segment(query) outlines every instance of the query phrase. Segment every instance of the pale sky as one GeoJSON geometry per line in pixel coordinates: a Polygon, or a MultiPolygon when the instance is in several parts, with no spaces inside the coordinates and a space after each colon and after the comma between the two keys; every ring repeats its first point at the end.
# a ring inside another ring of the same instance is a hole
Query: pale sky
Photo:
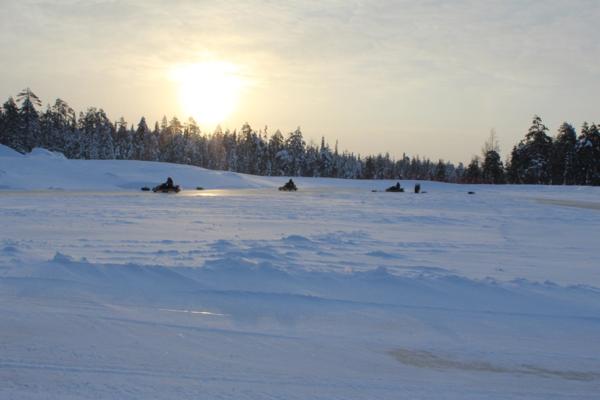
{"type": "MultiPolygon", "coordinates": [[[[28,86],[47,104],[59,96],[80,112],[91,105],[103,108],[114,121],[122,116],[135,125],[143,114],[152,123],[165,115],[188,119],[179,92],[184,82],[173,77],[175,69],[202,63],[231,66],[240,96],[231,113],[220,123],[225,128],[239,128],[246,121],[257,130],[267,125],[271,133],[278,128],[285,133],[300,125],[307,140],[318,142],[323,134],[332,145],[339,138],[340,148],[363,154],[387,152],[399,157],[403,153],[467,162],[479,150],[493,127],[497,132],[504,157],[528,129],[533,114],[539,114],[553,134],[564,119],[579,127],[584,120],[600,122],[600,41],[598,37],[600,1],[431,0],[415,1],[211,1],[21,0],[0,0],[0,97],[2,101],[28,86]]],[[[199,121],[206,132],[212,132],[214,123],[199,121]]],[[[200,78],[197,84],[216,86],[200,78]]]]}

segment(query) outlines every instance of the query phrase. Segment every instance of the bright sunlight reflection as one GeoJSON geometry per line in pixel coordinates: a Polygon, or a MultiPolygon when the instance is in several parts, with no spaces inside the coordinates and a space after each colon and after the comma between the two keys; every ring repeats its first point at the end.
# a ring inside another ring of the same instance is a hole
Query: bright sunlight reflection
{"type": "Polygon", "coordinates": [[[201,63],[178,65],[171,70],[171,78],[178,84],[179,98],[183,112],[188,116],[192,117],[202,125],[215,125],[224,121],[236,108],[244,82],[239,73],[239,68],[232,63],[221,61],[209,61],[201,63]]]}

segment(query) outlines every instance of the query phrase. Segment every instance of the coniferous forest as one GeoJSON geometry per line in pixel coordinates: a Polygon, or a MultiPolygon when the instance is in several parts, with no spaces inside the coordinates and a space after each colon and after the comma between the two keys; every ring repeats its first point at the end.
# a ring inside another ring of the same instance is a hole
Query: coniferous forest
{"type": "Polygon", "coordinates": [[[78,114],[61,98],[42,110],[42,101],[29,89],[25,89],[14,98],[10,97],[0,109],[0,143],[25,154],[35,147],[61,152],[70,159],[113,159],[159,161],[188,164],[211,169],[232,171],[258,175],[327,177],[369,179],[414,179],[464,183],[586,185],[600,185],[600,125],[584,123],[578,134],[573,126],[565,122],[559,128],[555,137],[551,136],[539,117],[535,116],[523,139],[513,147],[506,162],[501,161],[498,144],[493,133],[483,147],[481,156],[474,157],[467,166],[438,160],[434,162],[426,158],[404,156],[396,160],[387,153],[363,156],[345,151],[339,152],[337,142],[332,149],[323,137],[320,143],[306,143],[300,128],[284,135],[278,130],[271,134],[266,128],[258,131],[245,124],[238,130],[231,131],[218,128],[211,134],[202,133],[193,118],[183,123],[175,117],[169,120],[165,117],[151,127],[143,116],[136,126],[130,125],[122,118],[115,122],[110,119],[102,109],[92,108],[78,114]]]}

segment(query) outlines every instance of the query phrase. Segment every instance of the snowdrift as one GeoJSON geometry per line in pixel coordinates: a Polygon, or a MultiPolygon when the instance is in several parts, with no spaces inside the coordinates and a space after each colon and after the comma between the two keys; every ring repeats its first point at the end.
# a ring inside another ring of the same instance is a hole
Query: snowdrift
{"type": "Polygon", "coordinates": [[[7,146],[3,145],[0,144],[0,157],[9,157],[13,158],[16,157],[21,157],[24,156],[20,153],[7,146]]]}
{"type": "MultiPolygon", "coordinates": [[[[275,189],[285,183],[289,177],[263,177],[224,171],[209,170],[198,167],[171,163],[122,160],[68,160],[62,154],[35,147],[31,153],[24,155],[0,144],[0,190],[57,190],[80,191],[135,191],[145,186],[152,187],[164,181],[169,175],[185,190],[193,190],[197,187],[208,189],[275,189]]],[[[465,193],[469,191],[504,194],[509,193],[573,200],[572,193],[576,193],[579,200],[600,201],[600,188],[588,187],[570,187],[515,185],[462,185],[433,182],[421,182],[409,180],[402,180],[402,186],[406,189],[406,193],[396,195],[411,195],[415,183],[421,183],[423,191],[465,193]]],[[[382,191],[391,185],[395,184],[397,180],[363,180],[293,177],[301,191],[308,189],[334,189],[341,190],[382,191]]]]}
{"type": "Polygon", "coordinates": [[[188,188],[200,186],[211,188],[250,188],[269,187],[275,185],[268,180],[221,171],[210,171],[202,168],[168,163],[118,160],[69,160],[62,155],[42,149],[34,149],[30,154],[22,155],[4,147],[0,155],[0,187],[4,189],[23,190],[83,190],[90,191],[101,190],[105,191],[138,190],[144,186],[152,187],[159,183],[164,182],[168,176],[172,176],[178,184],[188,188]]]}
{"type": "Polygon", "coordinates": [[[599,187],[474,186],[421,182],[425,194],[412,194],[413,182],[402,180],[406,193],[379,192],[396,182],[297,178],[298,193],[278,192],[287,177],[260,177],[173,164],[132,161],[71,160],[39,148],[24,156],[0,146],[0,310],[0,399],[53,399],[195,399],[199,398],[262,399],[481,399],[565,399],[597,397],[600,380],[600,300],[597,247],[599,187]],[[168,175],[185,188],[179,195],[158,195],[138,190],[165,180],[168,175]],[[194,191],[195,186],[223,190],[194,191]]]}

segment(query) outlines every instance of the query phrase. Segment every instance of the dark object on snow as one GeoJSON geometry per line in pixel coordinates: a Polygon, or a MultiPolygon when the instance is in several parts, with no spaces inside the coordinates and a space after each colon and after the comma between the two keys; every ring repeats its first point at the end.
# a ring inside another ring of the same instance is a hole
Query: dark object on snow
{"type": "Polygon", "coordinates": [[[204,190],[204,188],[200,186],[196,187],[196,190],[204,190]]]}
{"type": "Polygon", "coordinates": [[[175,185],[172,187],[168,188],[163,186],[164,185],[160,185],[153,188],[152,191],[156,193],[177,193],[181,190],[179,185],[175,185]]]}
{"type": "Polygon", "coordinates": [[[141,190],[144,191],[150,191],[150,188],[145,186],[146,187],[142,187],[141,190]]]}
{"type": "Polygon", "coordinates": [[[168,193],[172,192],[176,193],[180,191],[180,189],[179,185],[174,185],[171,177],[168,177],[166,182],[161,184],[157,186],[152,189],[153,192],[168,193]]]}
{"type": "Polygon", "coordinates": [[[390,187],[386,189],[386,192],[404,192],[404,187],[403,189],[398,181],[395,185],[390,187]]]}
{"type": "Polygon", "coordinates": [[[297,188],[295,184],[291,178],[284,186],[280,187],[279,186],[279,191],[297,191],[297,188]]]}
{"type": "Polygon", "coordinates": [[[419,194],[421,191],[421,187],[419,183],[416,183],[414,189],[414,193],[419,194]]]}
{"type": "Polygon", "coordinates": [[[476,193],[474,191],[470,191],[469,190],[468,194],[472,195],[476,193]]]}

